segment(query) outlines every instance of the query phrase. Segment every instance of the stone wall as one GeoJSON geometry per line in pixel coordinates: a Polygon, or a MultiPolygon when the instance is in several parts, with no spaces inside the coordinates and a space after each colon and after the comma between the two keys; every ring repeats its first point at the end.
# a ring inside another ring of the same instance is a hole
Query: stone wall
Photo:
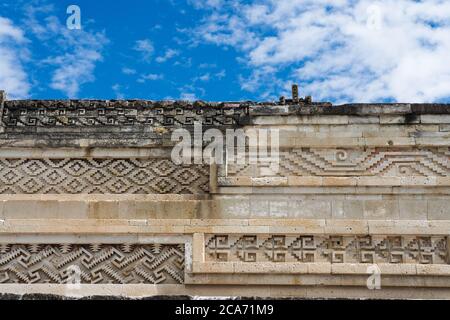
{"type": "Polygon", "coordinates": [[[425,104],[366,104],[333,106],[328,103],[301,102],[297,104],[253,103],[204,103],[132,101],[6,101],[1,100],[0,151],[0,293],[36,293],[70,295],[121,295],[135,297],[162,295],[381,298],[450,298],[450,106],[425,104]],[[175,165],[170,155],[175,142],[170,139],[174,129],[183,128],[193,132],[195,122],[201,122],[204,129],[278,129],[280,137],[280,168],[276,173],[262,164],[175,165]],[[367,281],[373,264],[381,271],[381,290],[368,290],[367,281]],[[79,275],[80,286],[70,286],[74,272],[79,275]]]}

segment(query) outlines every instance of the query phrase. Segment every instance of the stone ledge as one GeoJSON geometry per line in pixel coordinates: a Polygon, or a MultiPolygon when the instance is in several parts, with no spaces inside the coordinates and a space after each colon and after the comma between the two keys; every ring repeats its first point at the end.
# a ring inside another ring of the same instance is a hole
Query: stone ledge
{"type": "Polygon", "coordinates": [[[372,186],[368,187],[362,186],[357,187],[339,186],[329,187],[331,186],[286,186],[260,186],[256,187],[252,186],[223,186],[218,188],[214,193],[215,197],[222,196],[237,196],[241,195],[250,196],[250,195],[257,196],[270,194],[273,195],[314,195],[318,196],[325,195],[348,195],[349,197],[359,195],[376,195],[378,196],[387,195],[450,195],[450,190],[448,187],[434,186],[433,187],[419,186],[405,188],[398,186],[372,186]]]}
{"type": "Polygon", "coordinates": [[[102,235],[115,234],[189,234],[200,233],[233,234],[299,234],[316,235],[327,234],[350,235],[404,235],[445,236],[450,235],[450,220],[435,221],[401,220],[382,221],[378,220],[290,219],[225,219],[211,219],[207,220],[195,219],[143,219],[139,220],[121,219],[6,219],[0,225],[0,234],[6,235],[19,234],[98,234],[102,235]]]}
{"type": "Polygon", "coordinates": [[[0,219],[6,220],[35,219],[58,219],[79,220],[86,219],[86,221],[111,219],[126,220],[192,220],[199,221],[203,219],[220,220],[230,219],[230,225],[234,225],[236,221],[252,219],[263,219],[267,221],[277,218],[281,221],[312,220],[334,219],[338,221],[345,220],[399,220],[403,221],[414,220],[448,220],[448,195],[438,194],[437,190],[430,188],[435,194],[421,192],[408,194],[369,194],[363,190],[359,193],[342,191],[334,194],[327,193],[310,195],[308,193],[292,195],[281,190],[267,190],[267,192],[250,195],[224,195],[216,196],[211,200],[197,198],[193,196],[154,196],[142,197],[105,195],[97,196],[80,195],[73,197],[61,196],[59,200],[57,195],[46,195],[41,197],[37,195],[6,195],[0,196],[0,219]]]}
{"type": "Polygon", "coordinates": [[[371,186],[393,186],[414,187],[418,186],[422,187],[450,186],[450,177],[369,177],[352,177],[330,176],[300,176],[272,177],[258,178],[243,176],[235,176],[233,177],[219,177],[218,182],[219,186],[232,187],[232,186],[253,187],[288,187],[292,186],[309,187],[339,187],[358,186],[362,187],[371,186]]]}
{"type": "Polygon", "coordinates": [[[68,107],[75,108],[79,107],[100,108],[122,108],[126,109],[141,108],[158,108],[167,109],[171,108],[190,109],[217,109],[250,108],[251,112],[258,115],[263,114],[295,114],[310,115],[314,114],[333,115],[349,115],[400,114],[450,114],[450,108],[448,104],[424,104],[394,103],[376,104],[366,103],[337,105],[333,105],[328,102],[316,102],[308,104],[304,103],[297,104],[283,105],[272,102],[254,102],[250,101],[242,102],[212,102],[198,101],[194,102],[182,101],[161,101],[139,100],[6,100],[4,103],[7,108],[16,109],[25,109],[41,107],[68,107]]]}
{"type": "MultiPolygon", "coordinates": [[[[208,286],[238,286],[245,282],[247,285],[268,286],[279,287],[280,291],[284,291],[295,287],[302,288],[317,287],[324,288],[328,287],[341,288],[351,287],[352,289],[363,288],[368,292],[367,283],[370,274],[355,275],[345,274],[279,274],[275,276],[268,274],[187,274],[185,280],[187,285],[208,286]]],[[[380,291],[382,295],[384,291],[390,288],[408,288],[413,296],[415,292],[420,291],[420,288],[437,289],[450,289],[450,279],[449,275],[439,276],[411,275],[390,275],[386,274],[381,276],[381,289],[373,291],[380,291]]]]}
{"type": "Polygon", "coordinates": [[[368,268],[375,265],[380,269],[381,275],[402,275],[406,276],[417,275],[442,276],[450,276],[450,265],[431,265],[409,264],[366,264],[344,263],[277,263],[265,262],[255,263],[225,262],[193,262],[192,274],[269,274],[273,275],[284,274],[323,274],[346,275],[370,275],[368,268]]]}
{"type": "Polygon", "coordinates": [[[20,147],[14,148],[2,147],[0,150],[0,158],[11,159],[23,158],[32,159],[40,159],[45,158],[56,159],[79,158],[91,158],[112,159],[135,158],[139,159],[142,158],[146,159],[150,158],[161,159],[170,159],[171,149],[169,148],[156,147],[128,148],[115,148],[112,150],[108,148],[90,148],[86,147],[74,148],[32,148],[20,147]]]}
{"type": "Polygon", "coordinates": [[[60,202],[69,201],[87,202],[92,201],[120,202],[123,201],[182,201],[207,200],[209,195],[179,194],[0,194],[0,201],[62,201],[60,202]]]}
{"type": "MultiPolygon", "coordinates": [[[[8,295],[14,295],[13,299],[26,299],[32,297],[48,299],[49,294],[53,299],[54,295],[63,299],[90,297],[108,297],[141,299],[151,297],[160,297],[169,296],[176,299],[178,297],[195,299],[197,300],[203,297],[246,298],[256,297],[278,299],[288,298],[303,299],[327,298],[332,299],[450,299],[450,288],[423,288],[417,287],[413,290],[403,287],[384,287],[380,290],[369,290],[365,287],[342,287],[328,285],[314,286],[301,285],[287,286],[261,285],[220,285],[216,286],[194,285],[90,285],[81,284],[79,291],[67,292],[67,286],[48,284],[14,285],[0,285],[0,292],[8,298],[8,295]]],[[[0,300],[5,298],[1,294],[0,300]]]]}

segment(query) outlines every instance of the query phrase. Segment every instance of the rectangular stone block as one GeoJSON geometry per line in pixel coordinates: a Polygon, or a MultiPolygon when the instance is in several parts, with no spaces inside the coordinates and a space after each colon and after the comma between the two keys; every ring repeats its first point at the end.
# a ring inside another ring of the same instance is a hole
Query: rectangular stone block
{"type": "Polygon", "coordinates": [[[322,200],[296,200],[288,202],[289,217],[293,218],[310,219],[326,219],[331,218],[332,214],[331,205],[331,201],[322,200]]]}
{"type": "Polygon", "coordinates": [[[345,220],[326,220],[325,233],[328,234],[335,234],[344,235],[349,234],[356,235],[354,234],[364,235],[369,233],[369,230],[367,221],[361,220],[353,220],[347,219],[345,220]]]}
{"type": "Polygon", "coordinates": [[[338,186],[356,186],[357,184],[357,179],[352,177],[323,177],[323,186],[331,186],[329,187],[338,186]]]}
{"type": "Polygon", "coordinates": [[[4,217],[4,207],[5,201],[3,200],[4,201],[0,201],[0,219],[4,219],[5,215],[4,217]]]}
{"type": "Polygon", "coordinates": [[[419,147],[443,147],[448,146],[448,139],[437,138],[429,137],[417,137],[416,139],[415,137],[416,145],[419,147]]]}
{"type": "Polygon", "coordinates": [[[277,275],[278,274],[308,274],[308,268],[306,264],[300,263],[273,263],[269,262],[253,263],[246,263],[234,262],[234,272],[240,274],[238,273],[253,274],[259,274],[264,273],[277,275]]]}
{"type": "Polygon", "coordinates": [[[288,176],[288,185],[291,186],[322,186],[323,184],[323,179],[322,177],[302,176],[288,176]]]}
{"type": "MultiPolygon", "coordinates": [[[[36,217],[37,209],[37,201],[8,200],[4,202],[3,211],[3,217],[6,219],[28,219],[33,216],[36,217]]],[[[50,218],[55,218],[54,212],[48,212],[39,212],[39,216],[41,219],[50,218]]]]}
{"type": "Polygon", "coordinates": [[[204,263],[205,261],[205,237],[203,233],[195,233],[193,234],[192,243],[192,259],[193,263],[204,263]]]}
{"type": "Polygon", "coordinates": [[[265,200],[257,198],[257,199],[250,197],[250,217],[255,219],[262,218],[270,218],[270,211],[269,200],[265,200]]]}
{"type": "Polygon", "coordinates": [[[399,200],[400,219],[405,220],[426,220],[427,218],[427,201],[425,200],[399,200]]]}
{"type": "Polygon", "coordinates": [[[420,115],[420,122],[424,124],[449,124],[450,122],[450,115],[441,115],[423,114],[425,115],[420,115]]]}
{"type": "Polygon", "coordinates": [[[245,218],[250,218],[250,202],[248,197],[238,197],[235,199],[221,199],[218,203],[218,212],[210,218],[240,218],[240,219],[245,218]]]}
{"type": "Polygon", "coordinates": [[[119,205],[118,201],[93,201],[89,203],[89,218],[94,219],[118,219],[119,217],[119,205]]]}
{"type": "Polygon", "coordinates": [[[332,270],[332,264],[330,263],[309,263],[307,264],[308,268],[308,274],[331,274],[332,270]]]}
{"type": "Polygon", "coordinates": [[[423,265],[419,264],[417,265],[416,266],[417,274],[419,275],[440,276],[450,276],[450,266],[448,265],[423,265]]]}
{"type": "Polygon", "coordinates": [[[269,203],[270,213],[270,217],[273,218],[286,218],[289,216],[288,201],[282,201],[270,200],[269,203]]]}
{"type": "Polygon", "coordinates": [[[399,208],[398,201],[392,200],[365,200],[364,203],[364,218],[374,220],[394,220],[399,218],[399,208]]]}
{"type": "Polygon", "coordinates": [[[81,201],[58,201],[58,217],[62,219],[87,219],[89,216],[89,202],[80,200],[81,201]]]}
{"type": "Polygon", "coordinates": [[[413,275],[417,274],[416,265],[410,264],[378,264],[378,266],[381,272],[381,277],[383,277],[383,273],[385,275],[413,275]]]}
{"type": "Polygon", "coordinates": [[[368,274],[368,269],[369,265],[363,264],[355,264],[345,263],[343,264],[332,264],[331,269],[331,273],[334,274],[355,274],[353,275],[360,274],[368,274]]]}
{"type": "Polygon", "coordinates": [[[331,202],[332,210],[332,218],[335,219],[344,219],[345,217],[344,205],[344,201],[342,200],[335,200],[331,202]]]}
{"type": "Polygon", "coordinates": [[[401,147],[412,146],[416,145],[416,141],[414,138],[400,137],[377,137],[375,138],[363,138],[364,144],[364,146],[371,147],[401,147]]]}
{"type": "Polygon", "coordinates": [[[344,215],[346,219],[362,219],[364,216],[364,201],[362,200],[344,200],[343,205],[344,215]]]}
{"type": "Polygon", "coordinates": [[[428,205],[428,219],[431,220],[450,220],[450,209],[449,200],[429,200],[427,201],[428,205]]]}
{"type": "MultiPolygon", "coordinates": [[[[405,116],[386,115],[380,115],[380,123],[383,124],[404,124],[405,122],[405,116]]],[[[415,123],[420,123],[420,120],[416,118],[415,123]]]]}
{"type": "Polygon", "coordinates": [[[349,116],[349,124],[353,125],[354,124],[379,124],[380,122],[380,120],[379,116],[349,116]]]}
{"type": "Polygon", "coordinates": [[[200,210],[200,205],[198,201],[162,201],[161,204],[161,211],[157,211],[156,218],[165,219],[191,219],[195,218],[200,210]]]}

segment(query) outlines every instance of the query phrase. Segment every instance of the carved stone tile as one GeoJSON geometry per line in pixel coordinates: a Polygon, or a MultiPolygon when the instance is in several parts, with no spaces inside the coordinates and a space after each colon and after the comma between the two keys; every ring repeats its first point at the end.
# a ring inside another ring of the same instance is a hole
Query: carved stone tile
{"type": "Polygon", "coordinates": [[[180,284],[184,282],[184,245],[151,244],[147,245],[124,244],[120,245],[93,244],[0,244],[0,283],[54,283],[58,284],[71,283],[103,284],[130,284],[134,283],[157,284],[180,284]]]}

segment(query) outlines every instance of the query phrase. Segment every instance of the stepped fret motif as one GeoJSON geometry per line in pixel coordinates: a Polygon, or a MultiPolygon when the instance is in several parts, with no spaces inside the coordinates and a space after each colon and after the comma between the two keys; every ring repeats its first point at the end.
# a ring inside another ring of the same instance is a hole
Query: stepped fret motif
{"type": "Polygon", "coordinates": [[[24,107],[22,101],[8,101],[5,105],[2,116],[2,122],[7,128],[16,127],[57,127],[80,126],[84,127],[103,126],[143,126],[167,127],[192,126],[196,120],[204,125],[224,126],[240,124],[247,116],[249,112],[248,106],[233,106],[219,105],[215,107],[209,107],[201,106],[197,107],[175,102],[169,102],[161,103],[145,101],[77,101],[35,101],[24,107]]]}
{"type": "Polygon", "coordinates": [[[447,247],[447,237],[435,236],[350,236],[328,235],[322,236],[300,235],[209,235],[206,240],[207,261],[240,262],[297,262],[312,263],[316,262],[343,263],[383,263],[400,264],[404,263],[415,264],[445,264],[449,263],[447,247]]]}
{"type": "Polygon", "coordinates": [[[0,283],[23,283],[27,284],[40,283],[54,283],[58,284],[73,283],[73,273],[78,272],[80,283],[91,284],[136,284],[140,283],[151,284],[182,284],[184,280],[184,245],[165,245],[160,244],[138,245],[128,244],[118,245],[96,244],[58,244],[0,244],[0,283]]]}
{"type": "Polygon", "coordinates": [[[122,194],[202,194],[208,191],[209,177],[209,170],[206,166],[196,165],[176,166],[170,159],[70,159],[0,159],[0,194],[7,194],[122,194]]]}
{"type": "MultiPolygon", "coordinates": [[[[280,172],[274,172],[272,176],[382,176],[403,177],[416,176],[427,177],[431,176],[446,177],[450,176],[450,148],[403,149],[384,148],[356,149],[326,149],[302,148],[280,151],[280,172]]],[[[266,167],[250,164],[244,165],[228,164],[226,176],[256,176],[261,176],[263,171],[266,177],[268,172],[266,167]]],[[[225,168],[221,167],[221,175],[225,176],[225,168]]]]}

